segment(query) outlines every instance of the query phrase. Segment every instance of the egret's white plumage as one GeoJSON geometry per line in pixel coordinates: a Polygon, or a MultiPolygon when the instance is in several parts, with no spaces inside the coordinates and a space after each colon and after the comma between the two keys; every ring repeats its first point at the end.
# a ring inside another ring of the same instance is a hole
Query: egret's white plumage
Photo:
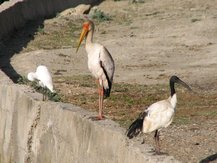
{"type": "Polygon", "coordinates": [[[88,57],[88,67],[90,71],[97,81],[99,85],[99,114],[98,119],[102,119],[103,117],[103,96],[107,97],[110,95],[110,91],[112,86],[113,78],[115,67],[114,61],[111,55],[107,49],[103,46],[97,43],[93,43],[93,39],[94,25],[92,21],[88,21],[83,24],[83,28],[80,37],[79,44],[77,50],[78,51],[80,45],[83,39],[86,37],[86,40],[85,47],[88,57]]]}
{"type": "Polygon", "coordinates": [[[39,85],[44,88],[46,87],[47,88],[52,92],[55,92],[53,88],[53,84],[51,75],[47,67],[43,65],[39,65],[36,70],[36,72],[32,72],[28,73],[27,78],[29,79],[27,80],[34,81],[36,80],[39,81],[39,85]]]}
{"type": "Polygon", "coordinates": [[[159,141],[159,132],[158,132],[160,129],[168,127],[172,122],[174,115],[176,107],[177,99],[177,97],[174,86],[175,83],[179,83],[181,84],[190,90],[191,90],[190,87],[176,76],[172,76],[170,79],[170,83],[171,95],[168,99],[160,101],[157,102],[151,105],[145,110],[140,115],[130,126],[127,132],[127,136],[130,138],[137,136],[140,132],[147,133],[155,131],[156,150],[157,154],[158,153],[160,152],[159,141]]]}

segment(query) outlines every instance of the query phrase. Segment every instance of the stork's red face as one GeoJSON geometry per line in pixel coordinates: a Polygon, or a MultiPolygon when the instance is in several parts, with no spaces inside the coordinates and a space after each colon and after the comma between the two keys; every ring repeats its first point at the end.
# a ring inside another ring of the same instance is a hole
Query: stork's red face
{"type": "Polygon", "coordinates": [[[90,23],[89,22],[85,22],[83,25],[82,32],[81,32],[79,41],[78,46],[76,52],[77,52],[79,48],[81,43],[85,37],[87,35],[90,28],[90,23]]]}

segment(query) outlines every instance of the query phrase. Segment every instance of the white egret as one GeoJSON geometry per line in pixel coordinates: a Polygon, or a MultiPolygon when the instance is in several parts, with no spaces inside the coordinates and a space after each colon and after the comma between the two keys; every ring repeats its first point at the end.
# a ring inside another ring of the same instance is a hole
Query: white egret
{"type": "MultiPolygon", "coordinates": [[[[36,70],[36,72],[32,72],[28,73],[27,78],[29,79],[27,80],[33,81],[37,80],[38,81],[40,86],[44,88],[42,89],[48,88],[52,93],[56,92],[53,90],[53,84],[51,75],[47,67],[43,65],[39,65],[36,70]]],[[[45,100],[45,93],[43,90],[43,100],[45,100]]]]}

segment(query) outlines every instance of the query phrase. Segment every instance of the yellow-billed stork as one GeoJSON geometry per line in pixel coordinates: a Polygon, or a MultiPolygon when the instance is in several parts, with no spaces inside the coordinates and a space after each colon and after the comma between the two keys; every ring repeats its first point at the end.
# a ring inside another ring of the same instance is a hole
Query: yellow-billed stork
{"type": "Polygon", "coordinates": [[[160,129],[168,127],[172,122],[174,115],[176,107],[177,99],[176,93],[174,85],[177,83],[181,84],[189,90],[191,90],[191,88],[184,82],[176,76],[172,76],[169,82],[171,94],[169,98],[165,100],[159,101],[151,105],[141,113],[140,114],[138,118],[131,124],[127,131],[127,135],[130,139],[137,136],[140,133],[147,133],[155,131],[154,140],[155,138],[156,148],[156,153],[160,154],[159,137],[159,131],[160,129]]]}
{"type": "Polygon", "coordinates": [[[94,24],[92,21],[88,20],[88,21],[84,22],[78,45],[76,52],[77,52],[83,39],[86,38],[85,48],[88,56],[88,67],[90,71],[95,78],[97,82],[98,87],[99,99],[99,113],[96,119],[97,120],[101,120],[104,118],[103,113],[103,101],[104,97],[109,97],[112,85],[115,68],[114,60],[108,50],[102,45],[97,43],[93,43],[94,24]]]}

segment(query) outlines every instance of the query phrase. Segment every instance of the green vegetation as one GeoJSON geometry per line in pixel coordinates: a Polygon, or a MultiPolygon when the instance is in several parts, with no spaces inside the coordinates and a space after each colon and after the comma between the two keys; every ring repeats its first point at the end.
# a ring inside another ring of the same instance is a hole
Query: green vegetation
{"type": "Polygon", "coordinates": [[[37,30],[34,37],[34,41],[30,41],[28,44],[28,48],[26,48],[22,51],[24,52],[35,51],[35,50],[44,49],[58,49],[64,47],[72,47],[70,46],[76,47],[78,38],[79,37],[78,34],[80,31],[81,26],[82,22],[78,20],[77,22],[70,21],[66,21],[57,23],[49,23],[49,22],[45,25],[41,25],[37,27],[37,30]]]}
{"type": "MultiPolygon", "coordinates": [[[[118,83],[114,83],[113,86],[110,97],[105,100],[105,105],[104,112],[107,117],[116,121],[123,127],[127,127],[139,114],[142,111],[146,108],[151,104],[157,101],[169,98],[169,85],[157,85],[151,86],[135,84],[118,83]]],[[[216,101],[216,96],[211,97],[194,95],[184,88],[177,85],[176,89],[178,96],[178,101],[176,113],[173,123],[177,125],[189,124],[199,119],[201,120],[205,118],[211,117],[217,118],[216,107],[206,108],[207,104],[217,106],[216,101]]],[[[64,94],[62,89],[60,92],[60,94],[62,90],[63,101],[75,104],[92,111],[98,111],[98,102],[97,87],[92,77],[85,75],[76,75],[78,76],[65,77],[63,82],[69,84],[67,90],[69,85],[73,85],[80,90],[86,90],[88,91],[81,92],[79,91],[74,94],[64,94]]],[[[76,92],[72,89],[71,91],[76,92]]]]}
{"type": "Polygon", "coordinates": [[[40,87],[37,81],[32,81],[34,82],[29,81],[25,76],[22,77],[18,79],[18,84],[22,84],[32,86],[30,87],[34,88],[35,91],[43,94],[43,93],[47,96],[50,101],[59,102],[61,101],[61,97],[58,93],[54,93],[50,92],[51,91],[46,88],[42,88],[41,85],[40,87]]]}
{"type": "Polygon", "coordinates": [[[37,30],[37,32],[42,33],[40,34],[45,34],[43,26],[39,26],[37,30]]]}
{"type": "Polygon", "coordinates": [[[189,117],[181,116],[176,116],[175,120],[174,118],[174,123],[177,125],[186,125],[191,123],[191,121],[189,117]]]}
{"type": "MultiPolygon", "coordinates": [[[[112,89],[111,96],[105,100],[105,106],[104,111],[106,116],[118,122],[121,126],[126,127],[139,115],[139,113],[145,109],[151,104],[157,101],[168,98],[169,94],[169,89],[168,85],[157,85],[151,86],[135,84],[118,83],[114,83],[112,89]]],[[[98,103],[97,86],[92,76],[88,75],[76,75],[78,76],[64,77],[63,78],[60,83],[54,77],[55,85],[58,85],[62,83],[66,84],[67,86],[65,89],[73,91],[75,94],[66,94],[64,89],[60,87],[59,93],[52,93],[48,90],[46,90],[46,94],[51,101],[59,101],[76,104],[86,109],[93,111],[98,111],[98,103]],[[82,92],[79,90],[87,90],[82,92]],[[72,87],[76,88],[75,90],[74,91],[72,87]]],[[[189,124],[195,122],[199,119],[202,120],[208,118],[217,118],[217,113],[216,108],[217,104],[216,100],[216,95],[210,96],[201,96],[195,95],[189,92],[184,88],[177,86],[178,101],[176,113],[173,123],[177,125],[184,125],[189,124]]],[[[19,84],[24,84],[29,85],[35,89],[38,92],[42,93],[44,90],[39,86],[37,82],[29,82],[24,76],[19,80],[19,84]]]]}
{"type": "Polygon", "coordinates": [[[93,11],[93,15],[92,13],[91,18],[96,20],[100,22],[107,21],[108,21],[112,20],[111,16],[110,16],[107,14],[106,14],[102,11],[98,9],[96,9],[93,11]]]}
{"type": "Polygon", "coordinates": [[[191,22],[193,23],[198,21],[202,21],[200,20],[202,19],[195,18],[191,19],[191,22]]]}
{"type": "Polygon", "coordinates": [[[143,0],[132,0],[132,3],[145,3],[145,1],[143,0]]]}
{"type": "Polygon", "coordinates": [[[19,78],[17,82],[19,84],[23,84],[28,85],[29,81],[25,76],[23,76],[19,78]]]}

